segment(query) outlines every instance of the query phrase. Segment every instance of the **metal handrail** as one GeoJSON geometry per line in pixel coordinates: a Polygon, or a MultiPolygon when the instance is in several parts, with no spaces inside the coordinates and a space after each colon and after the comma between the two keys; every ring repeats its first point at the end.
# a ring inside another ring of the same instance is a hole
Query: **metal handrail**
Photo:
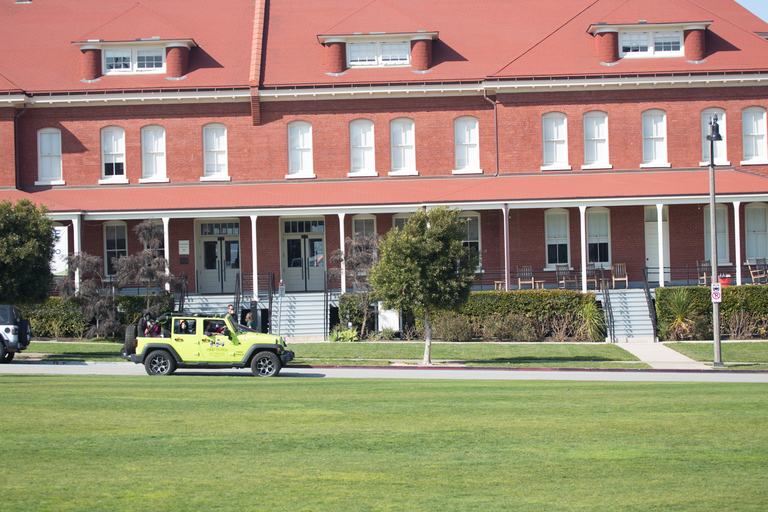
{"type": "Polygon", "coordinates": [[[648,275],[648,267],[644,266],[642,267],[643,281],[643,287],[648,307],[649,315],[652,324],[654,341],[658,340],[657,325],[657,320],[654,302],[651,296],[648,275]]]}
{"type": "Polygon", "coordinates": [[[606,320],[606,325],[608,332],[608,336],[611,343],[616,343],[615,330],[615,323],[610,298],[610,294],[608,288],[608,282],[605,274],[605,270],[602,266],[596,269],[600,276],[600,286],[602,294],[603,303],[603,309],[607,317],[606,320]]]}

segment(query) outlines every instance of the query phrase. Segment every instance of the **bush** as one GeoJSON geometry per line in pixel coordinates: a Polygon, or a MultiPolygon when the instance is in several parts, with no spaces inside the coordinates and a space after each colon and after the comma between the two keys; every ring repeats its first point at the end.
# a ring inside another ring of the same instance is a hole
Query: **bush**
{"type": "MultiPolygon", "coordinates": [[[[362,325],[364,313],[364,303],[361,295],[354,293],[346,293],[339,296],[339,316],[341,323],[346,325],[347,319],[360,331],[362,325]]],[[[375,321],[375,304],[369,304],[369,315],[365,332],[370,332],[374,331],[375,321]]]]}
{"type": "Polygon", "coordinates": [[[470,341],[473,337],[473,330],[471,321],[465,316],[451,312],[436,314],[432,321],[433,337],[437,339],[445,341],[458,342],[470,341]]]}
{"type": "Polygon", "coordinates": [[[329,334],[328,338],[330,342],[355,342],[359,339],[357,330],[353,328],[351,329],[344,329],[340,326],[336,326],[329,334]]]}
{"type": "Polygon", "coordinates": [[[496,340],[501,341],[533,341],[537,339],[532,320],[522,315],[515,313],[511,313],[507,315],[503,315],[496,313],[485,319],[482,329],[483,340],[490,341],[496,340]]]}

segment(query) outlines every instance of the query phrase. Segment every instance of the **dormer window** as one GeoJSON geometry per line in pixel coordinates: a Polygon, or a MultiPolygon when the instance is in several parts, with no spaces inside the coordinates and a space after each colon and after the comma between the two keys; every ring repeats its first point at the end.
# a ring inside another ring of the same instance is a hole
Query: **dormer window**
{"type": "Polygon", "coordinates": [[[627,58],[673,57],[680,57],[684,56],[683,44],[683,35],[682,31],[648,31],[642,32],[632,31],[620,32],[620,58],[627,58]]]}
{"type": "Polygon", "coordinates": [[[347,43],[347,61],[348,67],[372,67],[395,66],[410,66],[410,54],[411,47],[408,41],[387,42],[381,41],[370,41],[372,42],[347,43]]]}
{"type": "Polygon", "coordinates": [[[131,73],[163,73],[165,70],[165,49],[114,49],[114,50],[104,50],[104,74],[131,73]]]}

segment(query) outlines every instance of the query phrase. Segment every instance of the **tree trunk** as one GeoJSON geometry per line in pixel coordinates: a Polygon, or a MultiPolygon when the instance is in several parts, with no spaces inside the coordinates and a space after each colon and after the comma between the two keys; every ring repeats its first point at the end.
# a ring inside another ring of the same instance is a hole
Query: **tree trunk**
{"type": "Polygon", "coordinates": [[[430,322],[430,318],[429,311],[426,309],[424,318],[425,328],[425,347],[424,358],[421,365],[431,365],[431,353],[432,331],[430,322]]]}

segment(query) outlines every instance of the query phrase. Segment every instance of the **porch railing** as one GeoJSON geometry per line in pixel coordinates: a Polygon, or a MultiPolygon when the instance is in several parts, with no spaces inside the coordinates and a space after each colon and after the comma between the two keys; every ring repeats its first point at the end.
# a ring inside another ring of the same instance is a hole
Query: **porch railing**
{"type": "Polygon", "coordinates": [[[649,272],[648,273],[649,268],[644,266],[642,270],[643,276],[643,286],[644,292],[646,299],[650,318],[653,330],[653,336],[655,342],[658,338],[657,325],[657,320],[654,301],[651,296],[648,276],[649,272]]]}
{"type": "Polygon", "coordinates": [[[608,288],[608,280],[606,276],[605,269],[602,267],[595,269],[599,275],[602,298],[602,304],[604,313],[606,316],[606,324],[608,337],[611,343],[616,343],[615,330],[615,325],[612,307],[610,300],[610,294],[608,288]]]}

